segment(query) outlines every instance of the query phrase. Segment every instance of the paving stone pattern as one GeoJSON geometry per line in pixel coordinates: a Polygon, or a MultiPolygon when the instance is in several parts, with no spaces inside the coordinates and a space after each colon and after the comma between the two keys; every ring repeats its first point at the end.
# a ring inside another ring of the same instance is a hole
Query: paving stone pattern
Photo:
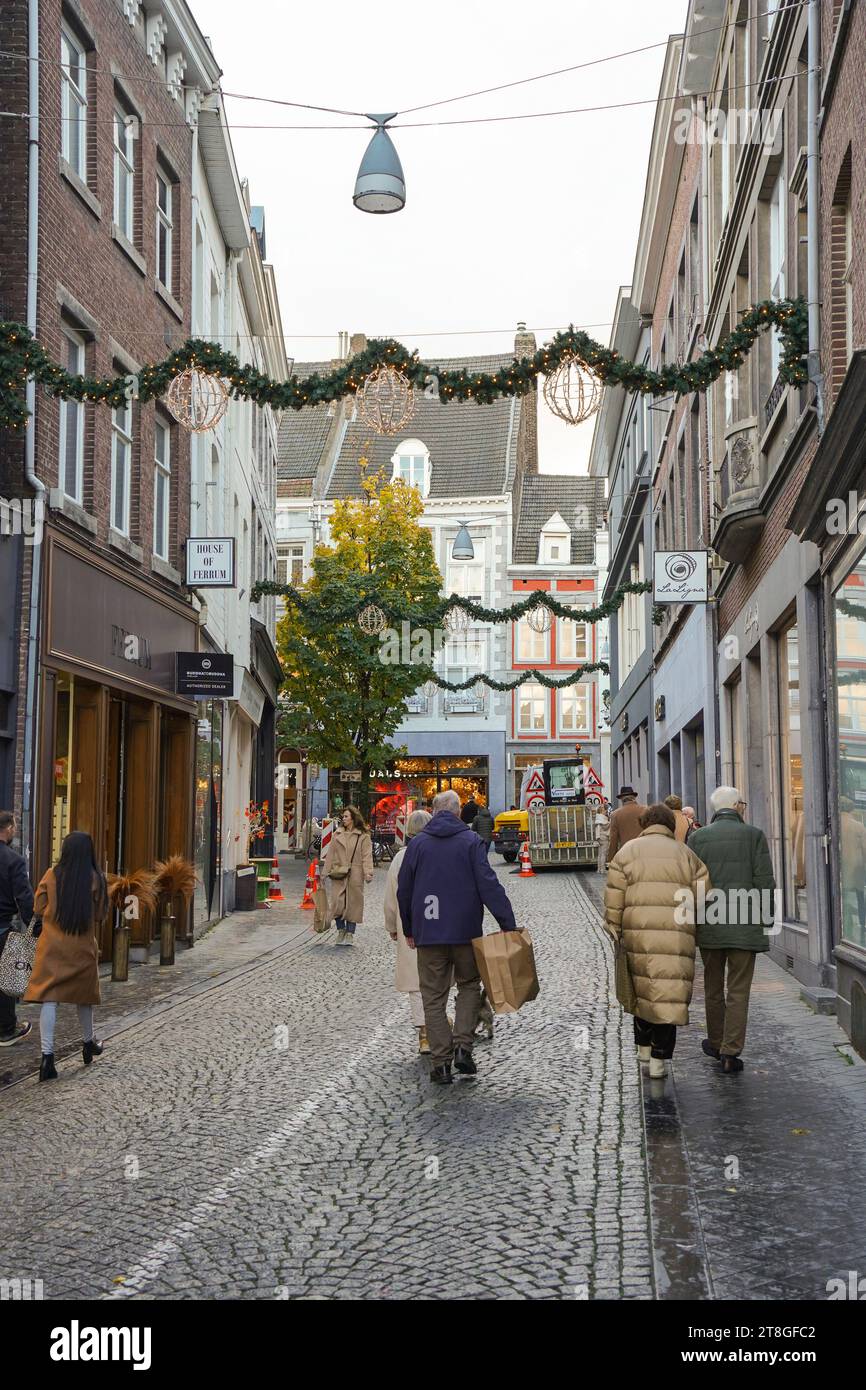
{"type": "Polygon", "coordinates": [[[0,1094],[0,1146],[6,1171],[16,1171],[15,1200],[3,1213],[3,1275],[43,1279],[46,1298],[568,1299],[653,1297],[640,1083],[630,1032],[612,998],[610,953],[579,877],[552,874],[525,881],[500,868],[520,922],[534,932],[542,990],[538,999],[515,1016],[497,1018],[494,1042],[478,1045],[479,1079],[434,1089],[418,1053],[405,999],[392,991],[393,948],[381,925],[382,869],[369,890],[368,919],[351,948],[305,934],[288,912],[280,949],[222,976],[216,954],[221,928],[189,955],[210,953],[211,981],[160,1000],[160,1011],[126,1024],[87,1071],[76,1055],[61,1064],[59,1081],[40,1085],[31,1077],[0,1094]]]}

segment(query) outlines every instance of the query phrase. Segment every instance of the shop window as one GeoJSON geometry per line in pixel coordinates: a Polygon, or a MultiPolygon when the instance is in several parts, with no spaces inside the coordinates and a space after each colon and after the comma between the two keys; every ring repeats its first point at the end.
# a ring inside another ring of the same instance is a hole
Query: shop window
{"type": "Polygon", "coordinates": [[[538,682],[527,682],[518,688],[517,696],[518,714],[518,732],[524,733],[547,734],[549,692],[538,682]]]}
{"type": "MultiPolygon", "coordinates": [[[[60,479],[63,492],[78,504],[83,504],[84,407],[81,402],[70,399],[60,401],[60,429],[59,452],[60,479]]],[[[63,328],[65,363],[68,372],[73,375],[82,375],[85,371],[85,340],[71,328],[63,328]]]]}
{"type": "Polygon", "coordinates": [[[728,715],[730,739],[730,752],[732,785],[742,792],[746,792],[744,773],[744,728],[742,702],[743,694],[742,681],[738,679],[727,686],[728,715]]]}
{"type": "Polygon", "coordinates": [[[851,570],[835,595],[836,687],[838,783],[838,848],[841,900],[841,927],[843,939],[866,948],[866,561],[862,561],[851,570]]]}
{"type": "Polygon", "coordinates": [[[61,30],[61,143],[62,155],[74,172],[85,183],[87,179],[87,56],[81,43],[65,25],[61,30]]]}
{"type": "Polygon", "coordinates": [[[778,643],[779,668],[778,673],[782,808],[782,837],[785,915],[794,920],[805,921],[807,908],[806,897],[805,832],[800,705],[798,628],[794,624],[780,635],[778,643]]]}

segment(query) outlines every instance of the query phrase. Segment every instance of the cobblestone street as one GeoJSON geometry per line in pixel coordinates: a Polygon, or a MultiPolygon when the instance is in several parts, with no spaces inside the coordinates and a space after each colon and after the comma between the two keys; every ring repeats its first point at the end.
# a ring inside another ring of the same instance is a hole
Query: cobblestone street
{"type": "Polygon", "coordinates": [[[799,1001],[795,981],[764,961],[755,982],[747,1072],[723,1079],[700,1051],[702,1004],[699,990],[667,1084],[640,1080],[628,1022],[612,999],[610,954],[600,928],[598,876],[542,875],[523,880],[499,865],[519,922],[533,930],[542,993],[516,1016],[497,1018],[495,1042],[478,1044],[479,1077],[442,1090],[430,1086],[403,998],[392,991],[392,947],[380,923],[384,870],[377,871],[356,946],[342,948],[309,934],[309,914],[298,913],[297,866],[290,868],[287,907],[220,924],[168,971],[146,966],[125,986],[108,986],[101,1031],[108,1040],[105,1055],[85,1072],[77,1051],[62,1062],[57,1083],[39,1085],[32,1072],[0,1094],[3,1161],[15,1170],[17,1199],[5,1216],[3,1276],[42,1279],[46,1298],[581,1299],[826,1298],[826,1280],[866,1267],[866,1215],[856,1179],[866,1161],[866,1066],[849,1052],[833,1018],[816,1017],[799,1001]]]}
{"type": "Polygon", "coordinates": [[[379,922],[384,872],[379,871],[370,894],[367,923],[353,948],[335,948],[332,935],[305,943],[118,1034],[88,1072],[76,1057],[63,1064],[56,1085],[27,1080],[3,1094],[2,1144],[6,1161],[25,1153],[17,1205],[3,1233],[7,1269],[44,1280],[45,1297],[536,1298],[653,1296],[639,1080],[628,1031],[609,999],[607,950],[577,878],[565,876],[520,880],[503,871],[520,922],[533,928],[543,992],[517,1016],[497,1019],[495,1041],[478,1047],[479,1077],[442,1091],[429,1085],[404,1000],[392,991],[392,946],[379,922]]]}

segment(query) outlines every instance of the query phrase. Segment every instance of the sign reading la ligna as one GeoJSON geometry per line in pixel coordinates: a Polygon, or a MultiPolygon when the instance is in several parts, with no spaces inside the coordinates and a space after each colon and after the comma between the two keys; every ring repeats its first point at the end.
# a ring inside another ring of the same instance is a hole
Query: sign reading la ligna
{"type": "Polygon", "coordinates": [[[708,601],[708,552],[704,550],[691,551],[658,551],[654,553],[654,583],[653,600],[655,604],[674,603],[699,603],[708,601]]]}
{"type": "Polygon", "coordinates": [[[193,588],[210,587],[235,587],[235,542],[233,537],[216,538],[208,537],[190,537],[186,543],[186,585],[193,588]]]}

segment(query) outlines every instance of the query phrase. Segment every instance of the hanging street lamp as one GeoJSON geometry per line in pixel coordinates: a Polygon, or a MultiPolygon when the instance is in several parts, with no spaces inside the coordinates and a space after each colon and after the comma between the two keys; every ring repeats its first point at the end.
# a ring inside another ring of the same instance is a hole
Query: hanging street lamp
{"type": "Polygon", "coordinates": [[[394,118],[397,112],[388,114],[367,114],[367,119],[373,122],[376,128],[363,157],[357,176],[353,197],[354,205],[362,211],[377,214],[385,214],[399,211],[404,207],[406,199],[406,187],[399,156],[386,129],[387,123],[394,118]]]}
{"type": "Polygon", "coordinates": [[[474,547],[468,527],[466,523],[461,523],[452,547],[452,560],[467,561],[473,560],[475,556],[474,547]]]}

